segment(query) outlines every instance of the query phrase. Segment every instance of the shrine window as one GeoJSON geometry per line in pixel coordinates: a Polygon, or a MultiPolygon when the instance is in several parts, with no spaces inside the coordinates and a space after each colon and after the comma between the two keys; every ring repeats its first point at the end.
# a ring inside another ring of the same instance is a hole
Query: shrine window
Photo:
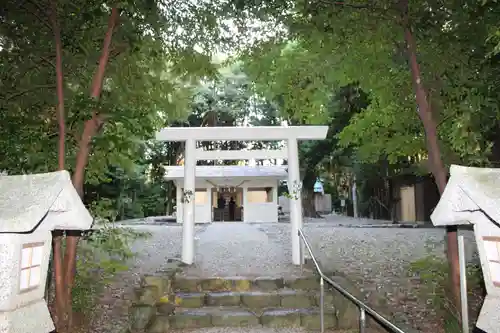
{"type": "Polygon", "coordinates": [[[24,244],[21,251],[20,277],[20,281],[19,288],[20,292],[26,292],[36,288],[40,286],[42,274],[41,268],[43,257],[44,243],[36,243],[24,244]]]}
{"type": "Polygon", "coordinates": [[[483,237],[485,256],[488,263],[488,266],[492,282],[495,286],[500,287],[500,237],[485,236],[487,237],[483,237]]]}
{"type": "Polygon", "coordinates": [[[273,202],[273,191],[272,193],[273,188],[271,187],[267,187],[265,188],[248,188],[247,191],[247,201],[250,203],[269,203],[273,202]]]}

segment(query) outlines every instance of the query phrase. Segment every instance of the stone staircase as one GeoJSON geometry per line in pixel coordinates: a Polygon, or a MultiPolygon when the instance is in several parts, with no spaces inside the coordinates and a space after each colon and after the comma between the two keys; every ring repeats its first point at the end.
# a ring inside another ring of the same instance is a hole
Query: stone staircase
{"type": "MultiPolygon", "coordinates": [[[[165,276],[144,276],[136,294],[136,299],[131,314],[131,332],[165,333],[172,329],[190,329],[208,327],[232,327],[257,326],[273,328],[283,328],[302,327],[308,330],[320,330],[319,303],[319,279],[314,276],[290,279],[278,278],[246,278],[242,277],[210,278],[192,278],[172,274],[165,276]]],[[[358,328],[358,309],[335,291],[327,290],[325,294],[325,327],[333,331],[358,328]]],[[[333,277],[340,283],[344,283],[341,277],[333,277]]]]}

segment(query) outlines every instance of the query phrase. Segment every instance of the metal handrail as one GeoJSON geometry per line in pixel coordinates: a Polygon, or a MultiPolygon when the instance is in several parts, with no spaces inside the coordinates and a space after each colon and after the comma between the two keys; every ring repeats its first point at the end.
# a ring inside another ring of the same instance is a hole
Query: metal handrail
{"type": "MultiPolygon", "coordinates": [[[[359,307],[360,313],[360,324],[359,329],[360,333],[365,333],[366,329],[366,313],[367,313],[380,324],[381,324],[392,332],[395,333],[405,333],[405,332],[389,321],[373,309],[368,306],[354,296],[337,283],[332,280],[322,272],[320,266],[302,229],[298,228],[298,234],[303,243],[306,247],[309,253],[317,271],[320,276],[320,324],[321,332],[324,333],[324,280],[328,283],[345,297],[359,307]]],[[[302,246],[301,244],[300,251],[301,269],[303,264],[304,255],[302,246]]]]}

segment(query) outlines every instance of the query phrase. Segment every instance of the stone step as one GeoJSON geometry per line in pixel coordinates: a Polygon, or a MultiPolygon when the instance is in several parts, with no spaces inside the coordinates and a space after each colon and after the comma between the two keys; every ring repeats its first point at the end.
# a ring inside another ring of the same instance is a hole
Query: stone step
{"type": "Polygon", "coordinates": [[[228,291],[233,291],[238,292],[258,290],[263,291],[272,291],[287,288],[299,290],[319,290],[319,278],[315,276],[309,276],[290,279],[267,277],[252,278],[242,277],[219,277],[202,279],[197,277],[176,277],[172,282],[173,290],[179,292],[205,292],[228,291]]]}
{"type": "MultiPolygon", "coordinates": [[[[231,291],[227,292],[187,293],[176,293],[173,303],[177,306],[187,308],[197,308],[207,306],[240,306],[246,308],[254,309],[274,307],[293,308],[305,308],[314,307],[319,305],[319,293],[305,290],[283,289],[275,291],[251,291],[237,292],[231,291]]],[[[325,302],[326,306],[331,305],[333,301],[333,297],[325,296],[325,302]]]]}
{"type": "MultiPolygon", "coordinates": [[[[272,327],[295,326],[299,325],[313,329],[319,327],[319,284],[316,277],[312,277],[286,280],[282,278],[213,278],[209,279],[169,277],[162,275],[147,275],[142,278],[140,286],[136,292],[130,315],[132,332],[162,333],[167,332],[170,327],[184,327],[229,326],[262,325],[272,327]]],[[[358,327],[359,313],[358,308],[337,292],[326,289],[325,294],[325,313],[330,314],[325,317],[328,327],[333,326],[334,329],[352,329],[358,327]]],[[[348,281],[338,275],[331,278],[341,285],[348,285],[348,281]]]]}
{"type": "MultiPolygon", "coordinates": [[[[284,328],[303,327],[307,329],[320,329],[319,308],[297,309],[275,308],[270,308],[259,311],[254,311],[243,309],[240,307],[204,307],[206,308],[193,309],[177,308],[174,315],[168,316],[161,315],[156,317],[154,321],[161,321],[164,327],[168,320],[168,327],[176,329],[189,329],[207,327],[236,327],[259,326],[274,328],[284,328]]],[[[337,328],[337,319],[334,313],[325,311],[325,328],[337,328]]]]}

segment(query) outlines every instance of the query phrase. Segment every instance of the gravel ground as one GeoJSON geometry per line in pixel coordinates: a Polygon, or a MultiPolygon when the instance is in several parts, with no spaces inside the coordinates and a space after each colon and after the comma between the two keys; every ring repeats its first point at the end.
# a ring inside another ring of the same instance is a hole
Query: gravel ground
{"type": "Polygon", "coordinates": [[[291,265],[291,247],[288,240],[289,236],[289,225],[273,224],[278,230],[268,229],[262,224],[228,223],[219,222],[210,224],[205,230],[198,232],[197,250],[194,266],[188,268],[183,272],[188,276],[210,277],[233,276],[245,276],[249,277],[268,276],[301,276],[300,268],[291,265]]]}
{"type": "MultiPolygon", "coordinates": [[[[128,323],[128,310],[134,294],[134,289],[137,285],[142,275],[156,272],[157,270],[161,270],[166,263],[166,259],[180,257],[182,238],[182,226],[158,226],[138,225],[134,225],[129,227],[143,231],[149,232],[153,235],[147,239],[143,239],[139,240],[133,244],[132,249],[137,255],[132,262],[128,263],[130,269],[126,272],[121,273],[117,276],[115,281],[105,291],[95,312],[97,315],[93,318],[89,332],[104,333],[125,333],[128,323]]],[[[197,232],[206,227],[195,227],[195,231],[197,232]]]]}
{"type": "MultiPolygon", "coordinates": [[[[371,224],[377,221],[351,219],[339,216],[330,216],[326,219],[305,220],[304,230],[325,271],[335,271],[347,276],[363,293],[370,304],[374,293],[387,297],[387,306],[397,311],[398,322],[404,322],[424,332],[439,332],[436,327],[436,320],[432,320],[433,313],[417,300],[416,295],[419,289],[416,279],[407,277],[407,264],[430,253],[443,256],[444,230],[438,229],[350,228],[340,227],[345,224],[371,224]]],[[[186,274],[201,276],[254,276],[299,275],[300,271],[291,265],[290,226],[284,223],[254,224],[232,223],[214,223],[206,226],[196,227],[197,247],[195,266],[186,270],[186,274]]],[[[114,333],[123,333],[126,326],[128,310],[134,287],[141,275],[154,272],[162,268],[168,258],[180,257],[182,226],[161,226],[133,225],[138,229],[153,232],[150,239],[137,241],[133,249],[139,254],[128,272],[121,274],[104,294],[91,328],[91,332],[114,333]]],[[[475,246],[471,232],[466,234],[466,248],[469,260],[475,260],[475,246]]],[[[206,329],[192,332],[199,333],[210,333],[229,332],[223,329],[206,329]]],[[[259,329],[254,331],[242,330],[241,333],[265,333],[278,331],[259,329]]],[[[291,333],[296,331],[286,330],[291,333]]]]}
{"type": "MultiPolygon", "coordinates": [[[[313,249],[326,271],[332,271],[337,272],[345,276],[355,284],[363,294],[366,302],[380,312],[387,314],[394,313],[393,320],[405,327],[412,327],[422,332],[441,332],[439,319],[431,307],[426,306],[418,296],[421,292],[422,288],[417,278],[408,276],[408,267],[411,262],[431,254],[444,258],[444,244],[445,230],[436,228],[409,229],[377,228],[339,228],[331,229],[328,223],[307,224],[305,230],[313,249]],[[378,304],[380,296],[386,299],[387,307],[378,304]]],[[[468,262],[478,261],[476,244],[472,232],[464,231],[466,255],[468,262]]]]}

